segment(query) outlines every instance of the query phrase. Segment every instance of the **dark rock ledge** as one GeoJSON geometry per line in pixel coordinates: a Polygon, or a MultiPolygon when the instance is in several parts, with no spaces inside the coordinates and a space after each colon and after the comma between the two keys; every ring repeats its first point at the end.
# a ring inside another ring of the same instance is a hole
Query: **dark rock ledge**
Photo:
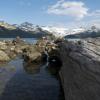
{"type": "Polygon", "coordinates": [[[75,42],[64,42],[60,44],[60,56],[62,60],[63,65],[59,73],[61,78],[62,85],[64,90],[65,100],[100,100],[100,38],[97,38],[93,39],[89,38],[89,39],[82,40],[74,43],[75,42]]]}

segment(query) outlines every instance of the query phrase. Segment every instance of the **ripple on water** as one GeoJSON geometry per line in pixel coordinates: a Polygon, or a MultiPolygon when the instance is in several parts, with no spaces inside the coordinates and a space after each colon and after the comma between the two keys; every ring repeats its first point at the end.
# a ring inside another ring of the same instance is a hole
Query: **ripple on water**
{"type": "Polygon", "coordinates": [[[4,66],[0,67],[0,100],[59,100],[60,88],[59,81],[49,73],[48,72],[45,68],[45,66],[41,66],[41,68],[39,65],[39,69],[38,71],[34,73],[34,71],[31,71],[35,69],[30,67],[25,69],[25,66],[23,66],[23,60],[18,58],[16,58],[16,59],[12,61],[4,66]],[[1,74],[2,72],[2,76],[1,74]]]}

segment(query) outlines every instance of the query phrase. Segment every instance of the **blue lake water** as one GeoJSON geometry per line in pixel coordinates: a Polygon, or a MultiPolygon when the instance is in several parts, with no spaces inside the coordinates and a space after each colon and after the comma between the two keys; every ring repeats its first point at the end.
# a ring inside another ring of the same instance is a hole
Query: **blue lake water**
{"type": "Polygon", "coordinates": [[[77,39],[73,39],[69,38],[65,40],[72,41],[80,41],[82,39],[75,38],[77,39]]]}
{"type": "MultiPolygon", "coordinates": [[[[61,100],[60,97],[61,92],[60,91],[60,87],[59,80],[58,80],[46,70],[46,65],[34,65],[34,64],[31,66],[25,66],[22,58],[20,57],[18,57],[8,63],[4,64],[0,64],[0,100],[61,100]]],[[[34,43],[38,40],[37,39],[33,39],[25,38],[23,39],[30,43],[34,43]]],[[[4,38],[0,40],[5,40],[4,38]]],[[[9,40],[9,38],[5,39],[8,40],[9,40]]],[[[11,38],[10,39],[11,41],[11,38]]]]}
{"type": "MultiPolygon", "coordinates": [[[[37,39],[35,38],[20,38],[23,40],[29,43],[36,43],[37,39]]],[[[14,40],[16,38],[0,38],[0,40],[14,40]]]]}

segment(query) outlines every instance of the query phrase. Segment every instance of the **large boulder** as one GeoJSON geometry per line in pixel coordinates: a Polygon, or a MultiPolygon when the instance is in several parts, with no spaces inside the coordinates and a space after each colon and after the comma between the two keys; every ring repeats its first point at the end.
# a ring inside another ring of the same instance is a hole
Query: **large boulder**
{"type": "Polygon", "coordinates": [[[22,54],[24,49],[29,48],[27,47],[32,46],[26,43],[20,43],[18,44],[17,44],[11,47],[11,51],[13,51],[17,54],[22,54]]]}
{"type": "Polygon", "coordinates": [[[6,50],[7,48],[7,46],[5,42],[1,41],[0,42],[0,50],[6,50]]]}
{"type": "Polygon", "coordinates": [[[97,38],[95,39],[81,40],[81,42],[75,43],[70,42],[68,43],[62,43],[60,51],[62,62],[63,60],[63,65],[60,71],[60,75],[62,84],[64,91],[65,96],[65,100],[100,100],[100,41],[99,41],[100,39],[97,38]]]}
{"type": "Polygon", "coordinates": [[[40,63],[41,61],[42,54],[37,50],[38,49],[34,47],[36,46],[32,46],[28,47],[24,49],[23,50],[23,55],[24,59],[26,62],[30,62],[31,64],[31,62],[36,63],[40,63]]]}
{"type": "Polygon", "coordinates": [[[4,51],[0,50],[0,62],[10,61],[9,60],[11,59],[9,57],[4,51]]]}
{"type": "Polygon", "coordinates": [[[43,52],[45,51],[46,43],[46,41],[40,40],[38,40],[36,44],[36,47],[38,51],[42,53],[43,52]]]}

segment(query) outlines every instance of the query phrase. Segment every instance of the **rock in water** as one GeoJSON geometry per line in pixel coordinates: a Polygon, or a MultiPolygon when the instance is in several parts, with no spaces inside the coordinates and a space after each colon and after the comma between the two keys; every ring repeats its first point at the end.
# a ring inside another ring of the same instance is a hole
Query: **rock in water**
{"type": "Polygon", "coordinates": [[[34,47],[36,46],[31,46],[23,50],[23,56],[25,61],[27,62],[40,63],[41,61],[41,56],[42,56],[40,52],[38,52],[36,48],[34,47]]]}
{"type": "Polygon", "coordinates": [[[11,60],[10,59],[8,55],[3,51],[0,50],[0,61],[3,62],[11,60]]]}

